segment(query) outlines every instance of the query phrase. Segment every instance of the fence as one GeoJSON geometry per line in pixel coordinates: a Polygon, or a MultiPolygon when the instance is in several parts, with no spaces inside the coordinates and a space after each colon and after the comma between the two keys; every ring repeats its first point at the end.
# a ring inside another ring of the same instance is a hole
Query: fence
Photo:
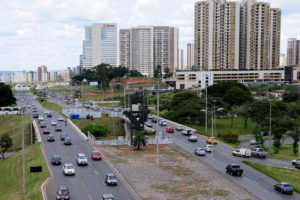
{"type": "Polygon", "coordinates": [[[93,118],[101,118],[102,116],[101,112],[99,111],[90,111],[82,109],[63,109],[62,113],[66,116],[70,116],[74,114],[78,114],[80,118],[86,118],[87,115],[93,116],[93,118]]]}

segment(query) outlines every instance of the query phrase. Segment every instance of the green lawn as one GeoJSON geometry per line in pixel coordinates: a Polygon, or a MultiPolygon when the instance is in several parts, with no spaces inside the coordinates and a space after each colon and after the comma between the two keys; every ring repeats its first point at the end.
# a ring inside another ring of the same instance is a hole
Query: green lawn
{"type": "Polygon", "coordinates": [[[56,92],[62,95],[71,95],[72,94],[71,90],[69,90],[61,86],[53,86],[52,85],[51,90],[56,92]]]}
{"type": "Polygon", "coordinates": [[[26,180],[26,194],[25,198],[23,194],[22,171],[22,153],[23,152],[19,151],[9,157],[5,160],[0,160],[0,200],[6,200],[10,199],[17,200],[42,200],[41,186],[44,181],[49,177],[49,172],[44,159],[42,153],[40,149],[40,142],[33,145],[25,148],[25,152],[26,180]],[[41,173],[30,173],[30,166],[42,166],[43,172],[41,173]]]}
{"type": "Polygon", "coordinates": [[[81,129],[81,130],[90,124],[100,124],[106,126],[108,129],[109,135],[107,136],[125,136],[125,132],[122,120],[120,119],[122,118],[113,118],[102,116],[102,118],[94,118],[94,120],[92,121],[88,119],[71,120],[81,129]]]}
{"type": "Polygon", "coordinates": [[[62,114],[62,111],[63,107],[55,103],[52,103],[48,101],[42,102],[39,100],[39,102],[44,108],[48,110],[57,112],[58,113],[62,114]]]}
{"type": "MultiPolygon", "coordinates": [[[[13,146],[7,151],[12,151],[21,149],[22,145],[22,116],[18,115],[3,115],[1,116],[0,117],[0,136],[6,133],[9,133],[13,140],[13,146]]],[[[29,145],[31,136],[30,133],[30,117],[26,116],[24,116],[24,138],[25,146],[29,145]]]]}
{"type": "Polygon", "coordinates": [[[296,157],[293,153],[292,146],[293,145],[282,145],[280,149],[280,152],[278,154],[274,154],[274,153],[268,156],[270,157],[278,159],[286,160],[289,161],[299,158],[299,155],[297,151],[296,157]]]}
{"type": "Polygon", "coordinates": [[[289,169],[285,168],[275,167],[252,162],[248,161],[242,161],[245,163],[260,171],[265,174],[278,181],[279,182],[287,182],[291,184],[295,191],[300,192],[300,170],[289,169]]]}

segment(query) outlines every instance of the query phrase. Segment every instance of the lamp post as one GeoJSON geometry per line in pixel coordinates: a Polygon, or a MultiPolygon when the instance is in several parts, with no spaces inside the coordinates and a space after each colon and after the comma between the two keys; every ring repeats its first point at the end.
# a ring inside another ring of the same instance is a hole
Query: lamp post
{"type": "Polygon", "coordinates": [[[22,168],[23,176],[23,194],[26,195],[26,181],[25,166],[25,157],[24,146],[25,148],[24,139],[24,115],[23,117],[24,113],[24,110],[22,110],[22,166],[23,170],[22,168]]]}
{"type": "Polygon", "coordinates": [[[159,140],[158,141],[159,133],[159,124],[158,120],[159,116],[159,79],[158,77],[157,88],[157,122],[156,120],[157,125],[155,126],[157,126],[156,135],[156,145],[157,143],[156,148],[156,163],[159,164],[159,160],[158,156],[159,152],[159,148],[158,144],[159,140]]]}
{"type": "MultiPolygon", "coordinates": [[[[270,105],[269,110],[269,126],[270,138],[272,135],[272,102],[271,104],[272,100],[273,99],[269,99],[270,104],[269,107],[270,105]]],[[[272,137],[271,139],[270,150],[270,155],[272,152],[272,137]]]]}

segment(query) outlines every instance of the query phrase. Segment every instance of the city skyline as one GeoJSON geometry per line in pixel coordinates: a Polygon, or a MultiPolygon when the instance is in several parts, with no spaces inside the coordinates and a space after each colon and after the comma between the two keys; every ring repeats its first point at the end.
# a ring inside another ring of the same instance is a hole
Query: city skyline
{"type": "MultiPolygon", "coordinates": [[[[34,70],[37,66],[44,65],[48,66],[49,70],[59,70],[79,65],[79,57],[82,53],[82,41],[84,38],[84,27],[89,24],[106,22],[117,23],[119,29],[141,25],[166,26],[173,26],[179,28],[179,48],[183,49],[186,56],[186,44],[194,42],[194,6],[197,1],[191,0],[182,2],[178,0],[172,1],[172,5],[169,0],[157,1],[141,0],[121,2],[113,1],[89,1],[87,4],[80,1],[66,1],[62,2],[53,0],[44,1],[38,0],[8,1],[4,0],[2,5],[0,15],[3,20],[0,30],[1,45],[0,50],[0,70],[34,70]],[[164,12],[152,12],[160,8],[164,8],[164,12]]],[[[292,0],[281,1],[279,0],[268,0],[272,7],[281,8],[282,15],[281,40],[281,53],[286,54],[287,42],[287,38],[300,38],[300,13],[296,11],[300,5],[300,1],[292,0]]]]}

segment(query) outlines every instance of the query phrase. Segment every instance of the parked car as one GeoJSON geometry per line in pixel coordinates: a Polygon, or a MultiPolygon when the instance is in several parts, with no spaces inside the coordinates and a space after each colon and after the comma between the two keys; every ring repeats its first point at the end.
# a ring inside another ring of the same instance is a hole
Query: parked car
{"type": "Polygon", "coordinates": [[[156,123],[157,122],[157,118],[154,117],[150,120],[154,123],[156,123]]]}
{"type": "Polygon", "coordinates": [[[38,118],[40,121],[44,121],[44,117],[43,116],[39,116],[38,118]]]}
{"type": "Polygon", "coordinates": [[[257,145],[257,141],[256,140],[252,140],[248,143],[251,145],[257,145]]]}
{"type": "Polygon", "coordinates": [[[63,140],[67,137],[68,137],[68,134],[64,132],[62,132],[60,136],[60,139],[63,140]]]}
{"type": "Polygon", "coordinates": [[[289,183],[285,182],[280,182],[282,183],[278,183],[274,185],[274,189],[282,193],[291,194],[293,193],[293,189],[291,185],[289,183]]]}
{"type": "Polygon", "coordinates": [[[117,180],[116,176],[112,173],[108,173],[106,176],[105,180],[107,185],[117,185],[117,180]]]}
{"type": "Polygon", "coordinates": [[[82,153],[78,153],[76,158],[76,162],[78,166],[83,165],[88,165],[88,161],[86,156],[84,156],[86,155],[82,153]]]}
{"type": "Polygon", "coordinates": [[[103,194],[102,196],[102,200],[115,200],[114,196],[111,194],[103,194]]]}
{"type": "Polygon", "coordinates": [[[246,158],[247,156],[249,158],[251,155],[251,151],[248,149],[235,149],[237,150],[233,150],[232,153],[233,156],[237,156],[246,158]]]}
{"type": "Polygon", "coordinates": [[[160,120],[162,121],[159,121],[159,125],[162,126],[166,126],[167,124],[168,123],[164,120],[160,120]]]}
{"type": "Polygon", "coordinates": [[[66,199],[66,200],[70,199],[70,194],[69,190],[67,186],[59,186],[57,191],[56,198],[57,200],[66,199]]]}
{"type": "Polygon", "coordinates": [[[70,138],[68,137],[67,136],[64,140],[64,145],[72,145],[72,142],[70,138]]]}
{"type": "Polygon", "coordinates": [[[75,170],[72,164],[71,163],[67,163],[63,165],[63,171],[64,175],[67,175],[65,176],[70,175],[75,175],[75,170]]]}
{"type": "Polygon", "coordinates": [[[167,127],[166,130],[166,132],[170,133],[174,133],[174,128],[172,127],[167,127]]]}
{"type": "Polygon", "coordinates": [[[53,155],[51,159],[51,163],[54,165],[61,165],[61,157],[58,155],[53,155]]]}
{"type": "Polygon", "coordinates": [[[209,144],[208,144],[204,147],[206,152],[212,152],[213,150],[213,146],[209,144]]]}
{"type": "Polygon", "coordinates": [[[196,148],[194,152],[195,155],[201,156],[205,156],[205,149],[203,148],[196,148]]]}
{"type": "Polygon", "coordinates": [[[33,118],[39,118],[39,114],[35,113],[33,114],[33,118]]]}
{"type": "Polygon", "coordinates": [[[295,168],[300,169],[300,159],[298,159],[296,160],[294,166],[295,164],[295,168]]]}
{"type": "Polygon", "coordinates": [[[60,125],[56,125],[55,130],[56,131],[62,131],[62,127],[60,125]]]}
{"type": "Polygon", "coordinates": [[[300,165],[300,158],[297,159],[291,161],[292,166],[293,165],[295,165],[297,161],[298,162],[299,162],[300,165]]]}
{"type": "Polygon", "coordinates": [[[47,138],[47,141],[52,142],[56,141],[55,140],[55,138],[53,134],[49,134],[47,138]]]}
{"type": "Polygon", "coordinates": [[[50,130],[48,129],[44,129],[43,132],[43,134],[50,134],[50,130]]]}
{"type": "Polygon", "coordinates": [[[61,115],[58,119],[58,121],[64,121],[64,119],[61,115]]]}
{"type": "Polygon", "coordinates": [[[102,160],[102,154],[98,151],[93,151],[91,155],[91,159],[96,160],[102,160]]]}
{"type": "Polygon", "coordinates": [[[197,142],[197,136],[195,135],[191,135],[188,139],[188,141],[193,142],[197,142]]]}
{"type": "Polygon", "coordinates": [[[183,130],[183,126],[179,125],[178,124],[175,128],[176,130],[181,131],[183,130]]]}
{"type": "Polygon", "coordinates": [[[145,126],[149,127],[153,127],[152,123],[150,122],[145,122],[145,126]]]}
{"type": "Polygon", "coordinates": [[[209,137],[206,139],[206,143],[213,144],[217,144],[218,142],[218,140],[214,137],[209,137]]]}
{"type": "Polygon", "coordinates": [[[190,129],[185,129],[181,131],[181,134],[187,136],[193,135],[192,134],[190,129]]]}
{"type": "Polygon", "coordinates": [[[238,176],[242,176],[243,172],[243,170],[240,166],[239,164],[229,164],[228,166],[227,164],[226,171],[226,172],[232,175],[232,176],[236,175],[238,176]]]}
{"type": "Polygon", "coordinates": [[[52,120],[51,122],[51,126],[56,126],[57,125],[57,121],[56,120],[52,120]]]}
{"type": "Polygon", "coordinates": [[[147,119],[152,119],[154,117],[150,114],[148,114],[147,119]]]}
{"type": "Polygon", "coordinates": [[[254,148],[252,149],[251,150],[251,156],[256,157],[262,158],[266,158],[268,154],[269,153],[263,150],[265,149],[259,148],[254,148]]]}
{"type": "Polygon", "coordinates": [[[41,128],[46,128],[47,126],[45,122],[41,122],[40,125],[41,128]]]}

